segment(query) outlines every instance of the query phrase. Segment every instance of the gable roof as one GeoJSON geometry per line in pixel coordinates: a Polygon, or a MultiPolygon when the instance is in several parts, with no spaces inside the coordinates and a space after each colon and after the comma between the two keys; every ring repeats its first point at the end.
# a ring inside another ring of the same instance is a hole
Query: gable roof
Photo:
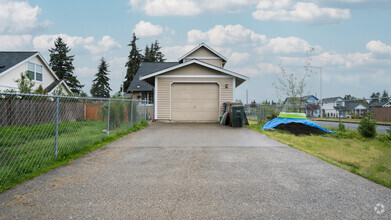
{"type": "Polygon", "coordinates": [[[71,90],[65,82],[64,80],[56,80],[52,82],[49,86],[45,88],[48,93],[49,93],[59,86],[59,85],[63,84],[66,89],[67,89],[70,94],[73,92],[71,90]]]}
{"type": "Polygon", "coordinates": [[[158,71],[140,77],[140,80],[145,80],[149,78],[154,77],[158,75],[163,74],[170,71],[187,66],[193,64],[195,64],[203,66],[231,76],[235,77],[243,81],[250,79],[248,77],[235,72],[224,69],[207,63],[197,60],[190,60],[192,61],[185,62],[168,68],[158,71]]]}
{"type": "Polygon", "coordinates": [[[327,103],[334,102],[339,99],[343,99],[340,97],[329,97],[331,98],[326,98],[322,99],[322,103],[327,103]]]}
{"type": "Polygon", "coordinates": [[[385,101],[387,102],[374,102],[369,105],[371,107],[381,107],[387,104],[389,102],[385,101]]]}
{"type": "Polygon", "coordinates": [[[226,62],[227,62],[227,58],[222,55],[204,43],[202,43],[200,44],[184,55],[177,60],[180,62],[182,62],[184,58],[188,57],[191,54],[197,50],[202,47],[206,47],[205,48],[213,53],[219,57],[226,62]]]}
{"type": "Polygon", "coordinates": [[[367,105],[366,107],[363,103],[355,101],[356,100],[348,100],[350,101],[345,101],[344,100],[345,104],[344,106],[335,106],[333,107],[337,110],[345,110],[349,111],[352,110],[357,107],[361,105],[365,108],[367,109],[367,105]]]}
{"type": "Polygon", "coordinates": [[[24,52],[16,51],[0,51],[0,75],[12,69],[13,67],[38,53],[37,51],[24,52]]]}
{"type": "MultiPolygon", "coordinates": [[[[303,96],[301,100],[303,101],[307,101],[309,98],[313,97],[317,100],[320,100],[318,98],[313,95],[306,95],[308,96],[303,96]]],[[[285,102],[290,101],[288,102],[293,101],[294,101],[295,97],[287,97],[285,101],[285,102]]],[[[298,96],[297,98],[299,98],[298,96]]]]}
{"type": "Polygon", "coordinates": [[[144,81],[141,81],[140,78],[141,77],[151,73],[159,71],[173,66],[178,65],[178,62],[142,62],[137,72],[126,91],[130,92],[139,91],[152,91],[154,87],[150,84],[144,81]]]}

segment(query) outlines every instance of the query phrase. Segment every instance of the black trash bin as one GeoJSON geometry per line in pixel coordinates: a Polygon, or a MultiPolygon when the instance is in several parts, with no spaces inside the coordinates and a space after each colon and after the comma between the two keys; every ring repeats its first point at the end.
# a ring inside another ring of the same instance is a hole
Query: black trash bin
{"type": "Polygon", "coordinates": [[[244,106],[238,105],[235,105],[231,106],[231,123],[232,127],[242,127],[244,122],[244,106]]]}

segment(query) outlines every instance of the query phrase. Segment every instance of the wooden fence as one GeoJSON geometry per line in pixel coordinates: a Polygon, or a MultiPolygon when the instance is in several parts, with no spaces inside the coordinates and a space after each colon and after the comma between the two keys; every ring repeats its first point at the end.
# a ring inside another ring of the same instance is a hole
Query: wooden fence
{"type": "Polygon", "coordinates": [[[373,118],[377,121],[391,121],[391,107],[374,107],[373,110],[373,118]]]}

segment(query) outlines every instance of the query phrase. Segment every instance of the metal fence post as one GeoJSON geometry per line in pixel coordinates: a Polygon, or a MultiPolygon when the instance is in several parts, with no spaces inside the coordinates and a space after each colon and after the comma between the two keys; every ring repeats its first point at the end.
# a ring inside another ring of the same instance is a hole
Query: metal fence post
{"type": "Polygon", "coordinates": [[[131,116],[130,120],[131,122],[131,126],[133,126],[133,113],[134,115],[133,107],[134,101],[131,101],[131,116]]]}
{"type": "Polygon", "coordinates": [[[57,158],[58,154],[58,133],[59,117],[59,97],[56,97],[56,110],[55,127],[55,158],[57,158]]]}
{"type": "Polygon", "coordinates": [[[260,103],[259,108],[259,113],[260,111],[259,116],[259,120],[257,121],[262,121],[262,106],[260,103]]]}
{"type": "Polygon", "coordinates": [[[108,99],[108,112],[107,127],[107,135],[109,135],[110,129],[110,125],[109,127],[110,123],[110,99],[108,99]]]}
{"type": "Polygon", "coordinates": [[[145,97],[144,104],[144,119],[147,120],[147,106],[146,108],[147,103],[147,99],[145,97]]]}

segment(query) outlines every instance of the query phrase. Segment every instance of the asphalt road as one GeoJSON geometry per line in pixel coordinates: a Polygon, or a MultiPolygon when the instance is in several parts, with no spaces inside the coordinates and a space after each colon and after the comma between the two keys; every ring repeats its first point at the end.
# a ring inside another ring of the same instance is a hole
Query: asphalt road
{"type": "MultiPolygon", "coordinates": [[[[316,121],[314,122],[321,126],[336,127],[338,127],[339,123],[340,122],[334,122],[320,121],[316,121]]],[[[377,125],[376,130],[381,133],[386,133],[386,131],[388,128],[389,130],[391,126],[377,125]]],[[[357,123],[344,123],[345,127],[348,129],[357,129],[358,125],[357,123]]]]}
{"type": "Polygon", "coordinates": [[[391,219],[391,190],[290,147],[273,140],[263,135],[245,128],[233,128],[212,124],[162,124],[154,123],[145,129],[127,136],[65,166],[58,168],[0,194],[0,219],[82,219],[87,218],[100,219],[391,219]]]}

